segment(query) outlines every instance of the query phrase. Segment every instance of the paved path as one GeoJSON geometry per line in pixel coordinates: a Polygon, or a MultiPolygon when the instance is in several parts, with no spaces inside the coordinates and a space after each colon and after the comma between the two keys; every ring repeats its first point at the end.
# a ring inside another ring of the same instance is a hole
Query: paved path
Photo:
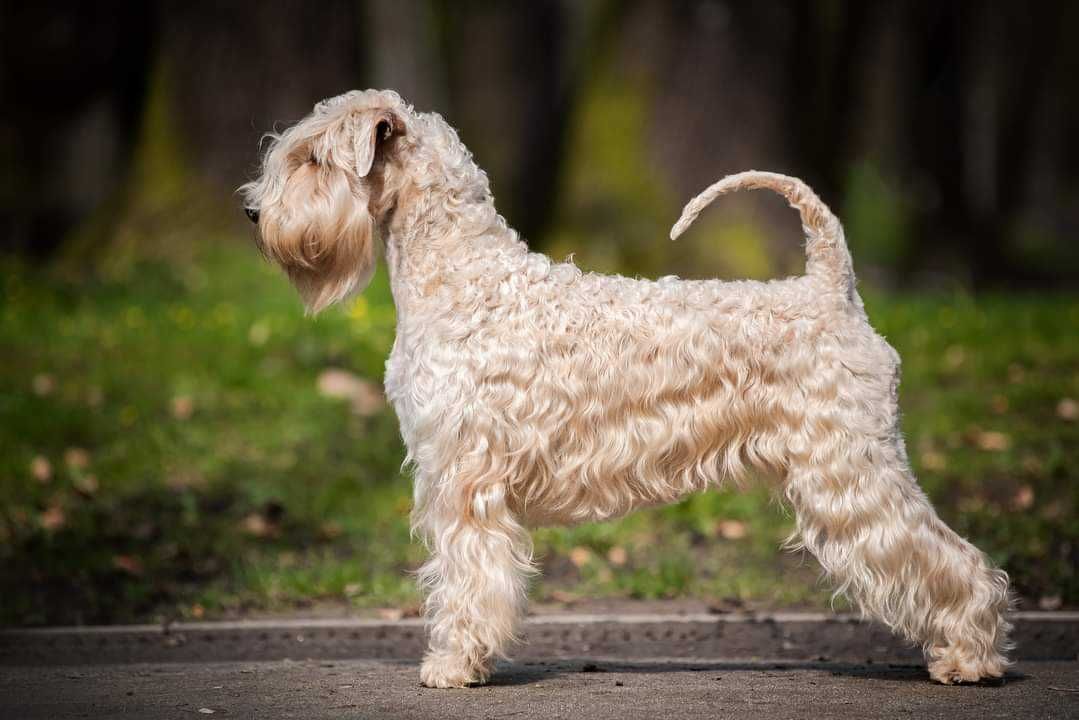
{"type": "Polygon", "coordinates": [[[592,720],[647,718],[947,718],[1079,718],[1079,613],[1025,613],[1016,615],[1019,663],[1002,682],[949,688],[931,682],[917,652],[895,640],[881,627],[842,616],[800,613],[711,615],[707,614],[607,614],[534,616],[525,625],[528,644],[516,650],[517,662],[502,665],[489,686],[455,691],[428,690],[418,686],[418,661],[425,639],[421,621],[344,618],[287,619],[146,626],[0,631],[0,719],[237,717],[270,720],[278,718],[566,718],[592,720]]]}
{"type": "Polygon", "coordinates": [[[401,661],[293,661],[111,665],[0,669],[0,717],[21,720],[83,718],[165,718],[228,717],[267,720],[271,718],[514,718],[568,718],[574,720],[693,718],[945,718],[949,720],[1003,718],[1079,718],[1079,663],[1033,662],[1022,664],[1000,685],[948,687],[932,684],[921,665],[682,660],[633,662],[592,660],[518,663],[503,669],[488,686],[463,690],[431,690],[419,687],[416,665],[401,661]]]}

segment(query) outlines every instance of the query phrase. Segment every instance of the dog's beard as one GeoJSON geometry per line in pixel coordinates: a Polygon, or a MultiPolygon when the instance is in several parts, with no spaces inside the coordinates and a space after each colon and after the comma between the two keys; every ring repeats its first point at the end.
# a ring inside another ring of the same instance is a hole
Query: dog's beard
{"type": "Polygon", "coordinates": [[[263,211],[260,220],[263,253],[283,268],[298,291],[309,312],[316,313],[366,286],[374,272],[377,252],[374,223],[369,211],[367,193],[341,169],[309,162],[296,167],[287,180],[279,202],[263,211]]]}

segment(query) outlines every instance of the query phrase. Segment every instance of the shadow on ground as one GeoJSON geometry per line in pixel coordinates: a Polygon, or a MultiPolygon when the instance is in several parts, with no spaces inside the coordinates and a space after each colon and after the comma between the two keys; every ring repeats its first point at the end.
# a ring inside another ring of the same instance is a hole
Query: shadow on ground
{"type": "MultiPolygon", "coordinates": [[[[588,659],[567,659],[549,662],[542,661],[501,664],[487,685],[510,687],[539,683],[561,675],[576,674],[625,674],[660,675],[668,673],[711,673],[750,672],[797,673],[808,671],[827,673],[834,677],[839,677],[919,683],[933,683],[924,665],[896,663],[858,663],[819,661],[789,662],[725,661],[686,662],[682,661],[600,661],[588,659]]],[[[1002,678],[984,680],[973,685],[981,687],[996,687],[1026,681],[1025,673],[1011,670],[1002,678]]]]}

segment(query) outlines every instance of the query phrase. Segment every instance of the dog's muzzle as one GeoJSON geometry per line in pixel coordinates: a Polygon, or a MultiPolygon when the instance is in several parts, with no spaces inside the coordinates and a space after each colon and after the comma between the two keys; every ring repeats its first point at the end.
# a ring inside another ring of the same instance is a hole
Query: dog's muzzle
{"type": "Polygon", "coordinates": [[[247,216],[252,222],[257,224],[259,220],[259,210],[245,206],[244,211],[247,216]]]}

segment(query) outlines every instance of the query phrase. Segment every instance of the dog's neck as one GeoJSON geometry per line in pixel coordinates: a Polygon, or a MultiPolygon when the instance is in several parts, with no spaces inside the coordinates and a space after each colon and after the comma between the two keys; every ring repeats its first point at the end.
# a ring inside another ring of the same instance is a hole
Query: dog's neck
{"type": "Polygon", "coordinates": [[[453,287],[476,286],[477,281],[488,280],[496,284],[517,259],[522,259],[528,255],[527,247],[496,210],[489,192],[478,193],[474,182],[451,176],[423,190],[411,179],[402,184],[393,214],[383,223],[382,233],[394,297],[399,319],[420,304],[456,297],[453,287]]]}

